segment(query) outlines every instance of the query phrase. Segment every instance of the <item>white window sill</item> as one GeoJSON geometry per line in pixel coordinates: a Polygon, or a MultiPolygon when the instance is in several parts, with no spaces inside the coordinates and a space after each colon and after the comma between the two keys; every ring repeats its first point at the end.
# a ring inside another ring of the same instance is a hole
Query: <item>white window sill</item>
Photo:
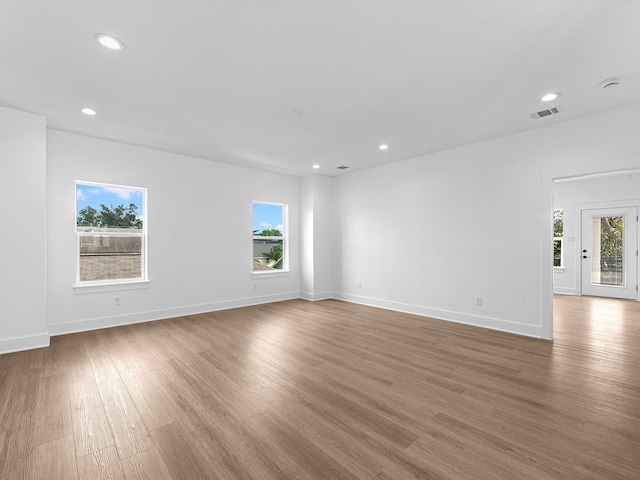
{"type": "Polygon", "coordinates": [[[277,277],[288,276],[290,272],[289,270],[285,270],[281,271],[268,271],[256,272],[252,272],[252,276],[254,279],[261,278],[272,278],[277,277]]]}
{"type": "Polygon", "coordinates": [[[560,273],[565,271],[565,267],[553,267],[554,274],[555,272],[559,272],[560,273]]]}
{"type": "Polygon", "coordinates": [[[90,283],[90,282],[79,284],[72,285],[75,294],[83,294],[107,292],[121,291],[150,288],[150,281],[146,280],[136,280],[134,281],[111,282],[105,283],[90,283]]]}

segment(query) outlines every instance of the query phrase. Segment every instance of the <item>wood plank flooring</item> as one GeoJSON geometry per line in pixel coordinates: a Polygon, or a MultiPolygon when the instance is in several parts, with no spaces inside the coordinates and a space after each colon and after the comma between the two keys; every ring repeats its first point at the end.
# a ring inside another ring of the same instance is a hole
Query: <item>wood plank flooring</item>
{"type": "Polygon", "coordinates": [[[189,480],[206,479],[351,479],[374,480],[436,479],[640,479],[640,302],[582,297],[555,298],[555,340],[550,342],[330,300],[312,303],[298,300],[56,337],[48,348],[0,356],[0,480],[61,479],[189,480]]]}

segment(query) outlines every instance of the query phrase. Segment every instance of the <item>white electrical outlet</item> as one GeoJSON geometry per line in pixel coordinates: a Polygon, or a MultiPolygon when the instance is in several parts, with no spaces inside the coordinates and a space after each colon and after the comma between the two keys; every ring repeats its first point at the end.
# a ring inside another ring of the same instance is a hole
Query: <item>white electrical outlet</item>
{"type": "Polygon", "coordinates": [[[114,296],[114,305],[121,305],[121,298],[120,296],[116,296],[115,298],[114,296]]]}
{"type": "Polygon", "coordinates": [[[482,305],[482,296],[475,296],[475,304],[478,305],[482,305]]]}
{"type": "Polygon", "coordinates": [[[361,282],[357,282],[357,288],[360,288],[358,289],[362,288],[362,284],[361,282]]]}

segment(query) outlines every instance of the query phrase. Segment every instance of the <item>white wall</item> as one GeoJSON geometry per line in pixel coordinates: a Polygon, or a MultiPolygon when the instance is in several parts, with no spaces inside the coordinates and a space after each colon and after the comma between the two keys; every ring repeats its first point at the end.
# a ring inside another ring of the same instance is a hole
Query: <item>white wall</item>
{"type": "Polygon", "coordinates": [[[315,283],[314,285],[316,298],[330,298],[333,290],[332,275],[331,267],[334,251],[331,239],[333,226],[332,191],[332,180],[327,177],[319,176],[315,178],[314,199],[314,214],[315,238],[314,243],[315,283]]]}
{"type": "Polygon", "coordinates": [[[560,177],[640,167],[640,137],[636,134],[640,119],[640,105],[495,139],[390,165],[344,175],[334,181],[334,214],[337,225],[336,253],[333,266],[334,296],[342,299],[545,338],[552,337],[552,241],[553,180],[560,177]],[[483,296],[483,305],[475,305],[475,296],[483,296]]]}
{"type": "Polygon", "coordinates": [[[312,300],[314,293],[314,234],[315,230],[314,225],[314,217],[313,213],[314,199],[313,190],[314,180],[314,176],[306,176],[301,179],[300,198],[300,288],[301,294],[304,298],[312,300]]]}
{"type": "Polygon", "coordinates": [[[580,294],[580,270],[581,210],[592,208],[602,208],[624,206],[640,206],[640,172],[628,172],[594,177],[579,178],[560,181],[554,184],[554,208],[564,209],[564,232],[563,251],[564,269],[554,269],[554,292],[571,295],[580,294]]]}
{"type": "Polygon", "coordinates": [[[47,335],[45,285],[46,248],[45,227],[46,199],[45,117],[4,108],[0,108],[0,205],[0,223],[1,227],[0,242],[0,353],[48,345],[49,339],[47,335]]]}
{"type": "Polygon", "coordinates": [[[331,191],[331,178],[315,175],[309,175],[301,179],[301,197],[300,201],[301,219],[301,272],[301,297],[310,300],[317,300],[330,298],[332,290],[331,261],[332,255],[331,230],[332,226],[331,191]]]}
{"type": "Polygon", "coordinates": [[[546,338],[552,337],[552,215],[555,179],[599,172],[640,169],[640,106],[634,106],[330,179],[323,177],[300,179],[46,129],[44,117],[0,108],[0,195],[5,205],[16,205],[15,209],[3,209],[0,220],[18,234],[3,237],[0,253],[0,352],[47,345],[49,335],[298,297],[325,298],[329,290],[337,298],[546,338]],[[75,294],[75,180],[122,184],[148,188],[149,288],[84,294],[75,294]],[[254,200],[290,204],[290,273],[284,276],[256,279],[251,273],[251,205],[254,200]],[[311,242],[302,259],[300,235],[311,242]],[[483,296],[483,305],[474,305],[474,296],[483,296]],[[122,305],[113,305],[115,295],[122,297],[122,305]]]}
{"type": "Polygon", "coordinates": [[[48,267],[47,306],[49,330],[52,335],[57,334],[292,298],[299,297],[299,178],[275,174],[78,135],[47,130],[47,209],[48,267]],[[110,183],[147,188],[148,264],[150,288],[77,295],[72,287],[75,280],[75,180],[110,183]],[[284,276],[254,278],[252,274],[251,218],[253,200],[289,204],[290,258],[290,273],[284,276]],[[115,295],[121,296],[121,305],[114,305],[115,295]]]}

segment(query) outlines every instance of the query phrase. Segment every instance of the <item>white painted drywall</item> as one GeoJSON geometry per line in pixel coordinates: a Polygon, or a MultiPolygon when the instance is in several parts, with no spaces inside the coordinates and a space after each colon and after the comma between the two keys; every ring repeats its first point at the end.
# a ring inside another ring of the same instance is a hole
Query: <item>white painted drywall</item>
{"type": "Polygon", "coordinates": [[[330,178],[319,175],[310,175],[302,178],[300,190],[301,194],[300,202],[301,216],[301,272],[301,297],[310,300],[317,300],[330,298],[332,290],[331,265],[332,246],[331,239],[332,218],[331,199],[332,182],[330,178]]]}
{"type": "Polygon", "coordinates": [[[332,293],[332,274],[331,270],[333,251],[333,245],[331,241],[333,221],[332,196],[332,179],[324,176],[316,176],[314,182],[314,250],[314,299],[319,299],[330,298],[332,293]]]}
{"type": "Polygon", "coordinates": [[[280,300],[299,297],[299,178],[271,173],[73,134],[47,130],[47,157],[48,321],[51,334],[56,334],[280,300]],[[75,180],[147,187],[148,267],[150,288],[78,295],[72,287],[75,280],[75,180]],[[257,277],[252,275],[252,201],[289,204],[289,234],[290,273],[281,276],[257,277]],[[115,295],[121,297],[121,305],[114,305],[115,295]]]}
{"type": "Polygon", "coordinates": [[[563,269],[554,269],[554,292],[571,295],[580,294],[581,230],[581,213],[582,209],[615,207],[622,206],[633,206],[640,207],[640,172],[629,172],[593,177],[582,177],[556,182],[554,186],[554,208],[563,209],[564,213],[563,269]]]}
{"type": "Polygon", "coordinates": [[[46,245],[45,230],[46,196],[45,117],[0,107],[0,204],[0,223],[1,227],[0,242],[0,353],[49,345],[49,338],[47,332],[45,287],[46,245]]]}
{"type": "Polygon", "coordinates": [[[336,221],[336,253],[333,266],[334,296],[342,299],[546,338],[552,337],[552,234],[553,178],[640,167],[640,136],[636,134],[640,119],[640,106],[634,106],[545,127],[533,130],[339,177],[334,180],[334,214],[336,221]],[[475,305],[475,296],[483,296],[482,305],[475,305]]]}
{"type": "Polygon", "coordinates": [[[316,299],[331,289],[337,298],[546,338],[552,336],[552,215],[555,179],[599,172],[640,169],[640,106],[634,106],[334,178],[301,179],[52,130],[45,131],[45,117],[1,108],[0,193],[5,203],[30,212],[23,218],[6,209],[1,220],[19,234],[2,241],[12,255],[1,253],[0,351],[41,346],[48,342],[48,333],[57,334],[297,297],[307,287],[316,299]],[[77,295],[72,288],[75,278],[75,180],[94,181],[148,188],[149,288],[77,295]],[[259,279],[251,274],[251,204],[254,200],[290,204],[290,274],[259,279]],[[300,256],[300,235],[310,239],[311,248],[300,256]],[[474,305],[475,296],[483,296],[483,305],[474,305]],[[121,305],[114,305],[115,296],[121,296],[121,305]],[[20,258],[28,250],[31,259],[20,258]]]}
{"type": "Polygon", "coordinates": [[[300,189],[300,289],[302,298],[313,299],[314,289],[314,210],[314,176],[306,176],[301,178],[300,189]]]}

